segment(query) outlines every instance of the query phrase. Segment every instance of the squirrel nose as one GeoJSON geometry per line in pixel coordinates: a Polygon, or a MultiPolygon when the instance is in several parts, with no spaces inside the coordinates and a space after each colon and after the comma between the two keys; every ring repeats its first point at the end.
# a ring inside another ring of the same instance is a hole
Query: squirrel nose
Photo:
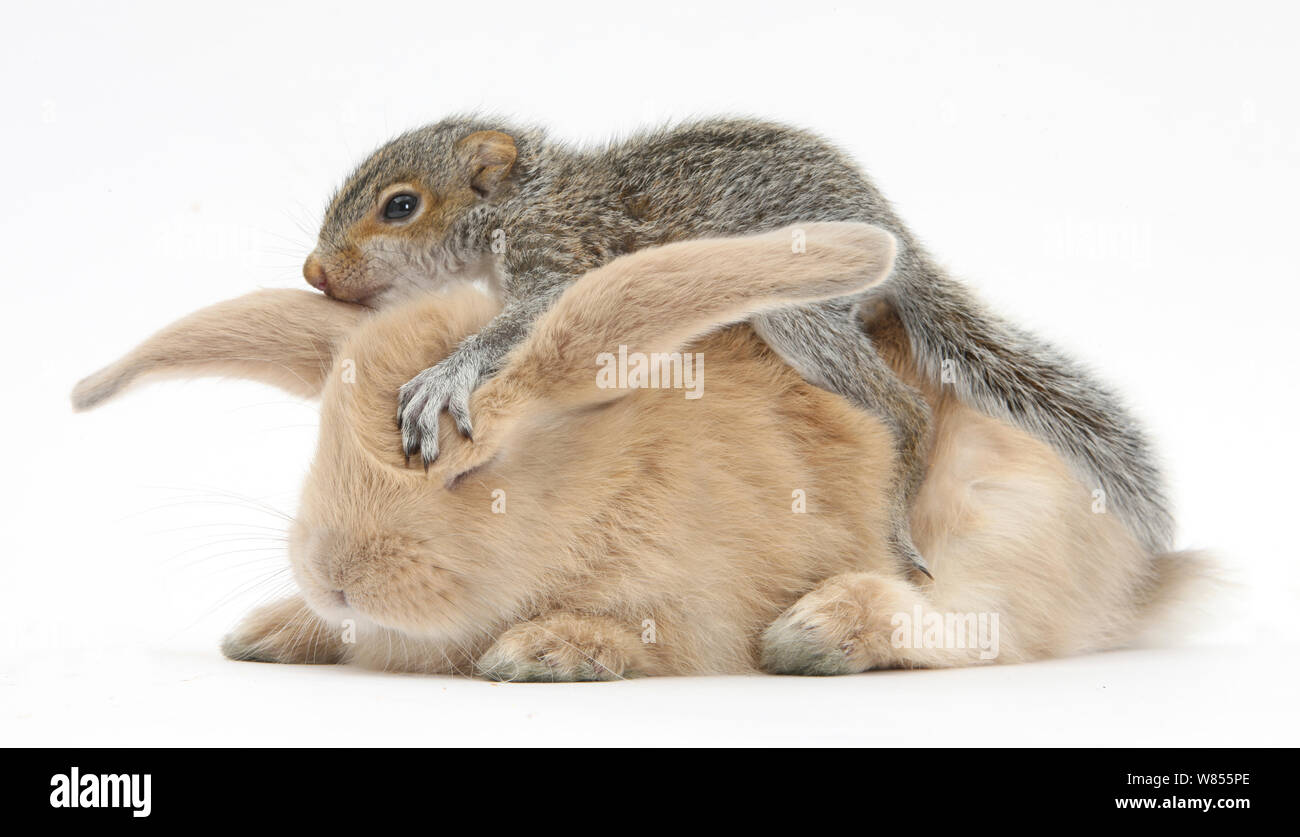
{"type": "Polygon", "coordinates": [[[328,284],[326,272],[324,267],[316,256],[312,254],[306,260],[303,267],[303,275],[306,281],[314,287],[326,292],[328,284]]]}

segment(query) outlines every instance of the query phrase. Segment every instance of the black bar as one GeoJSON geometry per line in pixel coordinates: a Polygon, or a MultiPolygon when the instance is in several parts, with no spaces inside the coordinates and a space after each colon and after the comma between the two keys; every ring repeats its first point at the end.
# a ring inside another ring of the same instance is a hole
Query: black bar
{"type": "Polygon", "coordinates": [[[1194,816],[1209,824],[1234,824],[1260,810],[1276,816],[1290,813],[1282,798],[1297,778],[1290,750],[888,750],[713,752],[579,750],[546,752],[331,749],[290,750],[102,749],[66,750],[6,749],[1,779],[6,812],[37,816],[46,821],[184,822],[254,824],[269,810],[292,816],[294,823],[336,825],[351,817],[424,812],[431,828],[452,825],[448,813],[477,811],[487,822],[605,825],[637,815],[653,819],[698,807],[721,816],[781,808],[815,828],[823,815],[837,809],[869,826],[872,811],[921,812],[929,826],[937,816],[975,825],[996,815],[999,822],[1041,822],[1043,810],[1055,812],[1062,822],[1179,823],[1194,816]],[[105,785],[102,776],[135,776],[138,790],[149,776],[148,816],[134,816],[133,798],[118,807],[54,807],[52,798],[71,781],[74,767],[87,795],[126,786],[119,777],[105,785]]]}

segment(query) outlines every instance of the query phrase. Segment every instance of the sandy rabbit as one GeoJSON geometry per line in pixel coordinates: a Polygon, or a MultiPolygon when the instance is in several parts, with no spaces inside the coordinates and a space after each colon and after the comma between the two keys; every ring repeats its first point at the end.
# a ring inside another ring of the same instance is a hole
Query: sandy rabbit
{"type": "Polygon", "coordinates": [[[80,410],[97,405],[143,375],[234,373],[322,399],[319,446],[290,535],[289,557],[302,594],[252,612],[223,642],[232,659],[293,663],[354,663],[393,670],[473,673],[503,680],[585,680],[647,675],[747,672],[838,674],[888,667],[928,667],[1021,661],[1127,645],[1202,565],[1193,554],[1151,555],[1115,516],[1096,511],[1091,493],[1049,446],[1004,422],[980,414],[917,375],[897,321],[884,309],[863,311],[863,323],[895,372],[923,393],[935,416],[927,472],[910,524],[936,578],[901,571],[887,550],[888,493],[897,465],[889,431],[871,415],[802,380],[741,322],[761,312],[857,292],[883,280],[892,265],[894,240],[880,228],[854,223],[802,224],[802,253],[790,228],[760,235],[670,244],[619,258],[571,285],[472,400],[475,439],[466,441],[443,416],[440,460],[428,471],[407,465],[394,415],[398,387],[448,354],[494,315],[495,303],[472,289],[423,298],[380,313],[304,291],[262,291],[200,310],[163,330],[121,360],[79,383],[72,397],[80,410]],[[658,387],[644,373],[600,379],[601,358],[656,357],[658,387]],[[696,392],[666,383],[685,363],[695,364],[696,392]]]}

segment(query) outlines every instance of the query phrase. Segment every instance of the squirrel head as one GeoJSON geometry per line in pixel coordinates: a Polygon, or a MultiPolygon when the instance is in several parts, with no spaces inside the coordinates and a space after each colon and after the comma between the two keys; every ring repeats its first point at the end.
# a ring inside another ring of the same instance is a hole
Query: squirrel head
{"type": "Polygon", "coordinates": [[[326,212],[316,247],[303,266],[303,274],[308,283],[337,299],[371,305],[394,291],[430,288],[466,266],[467,253],[457,252],[452,245],[457,224],[500,203],[516,191],[529,166],[520,153],[537,145],[537,136],[476,118],[453,118],[404,133],[375,151],[349,177],[333,197],[326,212]]]}

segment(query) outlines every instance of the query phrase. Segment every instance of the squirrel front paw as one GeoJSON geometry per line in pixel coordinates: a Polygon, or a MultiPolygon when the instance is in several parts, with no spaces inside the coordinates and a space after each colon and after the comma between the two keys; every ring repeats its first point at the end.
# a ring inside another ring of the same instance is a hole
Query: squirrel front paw
{"type": "Polygon", "coordinates": [[[501,453],[509,437],[528,412],[539,407],[539,402],[526,391],[513,384],[508,372],[485,383],[474,395],[471,401],[471,408],[474,419],[474,435],[472,441],[452,446],[442,455],[432,473],[441,478],[448,489],[453,489],[467,474],[488,464],[501,453]]]}
{"type": "Polygon", "coordinates": [[[475,354],[459,349],[434,366],[421,372],[400,389],[398,420],[402,435],[403,450],[408,460],[418,452],[425,467],[435,461],[439,455],[438,436],[440,414],[446,409],[462,435],[472,438],[472,427],[469,414],[469,399],[483,376],[481,362],[475,354]]]}

